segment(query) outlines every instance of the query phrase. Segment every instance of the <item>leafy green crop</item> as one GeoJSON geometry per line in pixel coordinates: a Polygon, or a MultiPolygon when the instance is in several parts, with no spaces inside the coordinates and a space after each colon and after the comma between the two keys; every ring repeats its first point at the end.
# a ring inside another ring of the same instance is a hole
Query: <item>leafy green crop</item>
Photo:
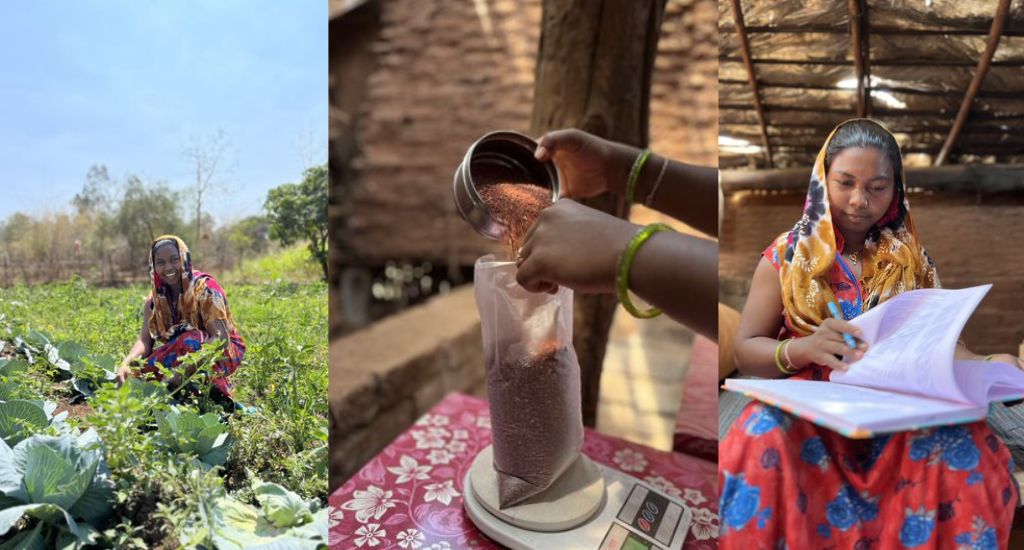
{"type": "Polygon", "coordinates": [[[255,490],[259,508],[244,503],[230,496],[225,495],[216,500],[206,523],[193,526],[208,536],[219,550],[262,548],[278,550],[313,550],[327,547],[328,509],[320,507],[317,501],[305,501],[294,493],[274,483],[261,483],[255,490]]]}
{"type": "Polygon", "coordinates": [[[107,518],[111,511],[112,485],[99,445],[99,440],[95,431],[89,430],[79,435],[46,436],[36,434],[11,447],[0,441],[0,536],[7,534],[21,518],[34,518],[37,522],[33,530],[24,530],[7,543],[20,548],[49,548],[70,546],[76,542],[84,544],[95,543],[98,538],[97,527],[107,518]]]}
{"type": "Polygon", "coordinates": [[[0,362],[0,400],[16,399],[19,395],[19,391],[18,376],[28,370],[29,366],[27,362],[20,360],[1,359],[0,362]]]}
{"type": "Polygon", "coordinates": [[[60,427],[67,416],[66,412],[53,416],[57,403],[32,400],[11,400],[0,403],[0,437],[7,445],[12,447],[24,439],[42,431],[52,425],[60,427]]]}
{"type": "Polygon", "coordinates": [[[207,467],[223,464],[227,459],[232,440],[227,425],[220,422],[219,417],[212,413],[200,415],[192,411],[171,407],[170,411],[157,414],[157,423],[164,442],[174,452],[187,454],[196,458],[207,467]]]}

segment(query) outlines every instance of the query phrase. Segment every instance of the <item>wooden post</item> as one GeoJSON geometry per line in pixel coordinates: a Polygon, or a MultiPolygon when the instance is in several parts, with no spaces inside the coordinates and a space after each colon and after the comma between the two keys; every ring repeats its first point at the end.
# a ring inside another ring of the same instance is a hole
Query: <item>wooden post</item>
{"type": "MultiPolygon", "coordinates": [[[[556,128],[576,127],[608,139],[641,147],[647,146],[651,73],[656,52],[659,28],[664,11],[665,0],[608,0],[601,2],[578,0],[544,0],[542,26],[536,71],[531,131],[536,137],[556,128]]],[[[617,303],[611,295],[577,295],[575,299],[574,345],[581,365],[583,420],[588,427],[595,425],[601,372],[610,328],[617,303]]],[[[628,216],[624,203],[616,196],[607,194],[581,201],[591,207],[622,217],[628,216]]]]}

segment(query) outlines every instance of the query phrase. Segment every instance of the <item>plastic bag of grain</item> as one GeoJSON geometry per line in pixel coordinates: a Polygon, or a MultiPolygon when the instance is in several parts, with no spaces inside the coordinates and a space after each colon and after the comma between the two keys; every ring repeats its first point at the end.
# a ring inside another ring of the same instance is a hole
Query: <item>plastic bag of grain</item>
{"type": "Polygon", "coordinates": [[[580,370],[572,342],[573,292],[563,287],[554,294],[528,292],[515,282],[516,267],[513,262],[498,262],[490,255],[477,260],[474,277],[475,296],[481,319],[486,372],[486,383],[490,405],[493,441],[494,465],[499,481],[499,502],[502,509],[522,502],[548,488],[578,457],[583,441],[581,406],[580,370]]]}

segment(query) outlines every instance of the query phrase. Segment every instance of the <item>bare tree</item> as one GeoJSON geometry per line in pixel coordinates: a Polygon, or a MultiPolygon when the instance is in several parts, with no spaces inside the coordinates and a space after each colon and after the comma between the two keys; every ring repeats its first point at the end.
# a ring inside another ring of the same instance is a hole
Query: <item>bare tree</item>
{"type": "Polygon", "coordinates": [[[195,227],[195,237],[191,248],[198,249],[201,243],[202,231],[202,215],[203,201],[225,184],[223,178],[234,168],[231,164],[231,148],[230,143],[223,129],[219,127],[214,133],[204,138],[193,138],[184,150],[183,155],[189,162],[194,173],[193,192],[195,203],[194,219],[195,227]]]}

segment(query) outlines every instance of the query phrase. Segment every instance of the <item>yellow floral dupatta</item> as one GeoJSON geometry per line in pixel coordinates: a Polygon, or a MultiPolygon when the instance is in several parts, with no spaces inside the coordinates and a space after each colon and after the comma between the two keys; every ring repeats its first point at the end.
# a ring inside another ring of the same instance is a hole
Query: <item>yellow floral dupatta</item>
{"type": "MultiPolygon", "coordinates": [[[[853,119],[842,123],[832,131],[817,156],[812,173],[802,217],[789,232],[780,236],[775,244],[780,264],[780,277],[786,325],[796,335],[808,335],[829,316],[828,302],[835,299],[826,276],[844,244],[842,236],[833,225],[829,204],[825,162],[828,145],[841,127],[855,121],[869,121],[889,133],[884,126],[868,119],[853,119]]],[[[901,292],[918,288],[940,287],[935,265],[920,244],[910,213],[905,191],[905,178],[902,170],[896,175],[893,199],[886,213],[869,232],[865,241],[862,269],[863,308],[867,310],[901,292]]]]}

